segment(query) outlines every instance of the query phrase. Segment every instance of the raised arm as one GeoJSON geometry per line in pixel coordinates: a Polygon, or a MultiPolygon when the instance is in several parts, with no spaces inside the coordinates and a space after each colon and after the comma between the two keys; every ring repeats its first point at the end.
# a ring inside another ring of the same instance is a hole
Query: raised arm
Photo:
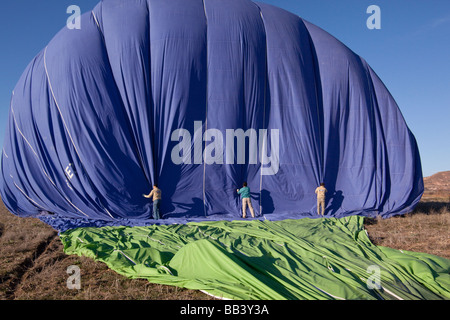
{"type": "Polygon", "coordinates": [[[146,198],[151,198],[153,195],[153,190],[147,195],[144,194],[143,196],[146,198]]]}

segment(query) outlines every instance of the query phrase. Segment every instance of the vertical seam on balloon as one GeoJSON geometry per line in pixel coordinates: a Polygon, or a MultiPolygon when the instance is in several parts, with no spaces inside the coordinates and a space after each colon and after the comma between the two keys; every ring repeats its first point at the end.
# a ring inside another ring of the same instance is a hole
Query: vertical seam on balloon
{"type": "MultiPolygon", "coordinates": [[[[147,181],[149,181],[149,180],[146,173],[144,169],[144,161],[143,161],[141,153],[136,142],[133,138],[132,141],[134,142],[133,146],[135,150],[136,156],[142,169],[144,175],[147,181]]],[[[92,16],[102,37],[103,43],[105,48],[105,52],[107,53],[106,42],[105,37],[99,23],[94,11],[91,11],[92,16]]],[[[131,120],[127,121],[129,125],[128,131],[129,130],[132,137],[133,137],[133,131],[134,129],[131,123],[131,120]]],[[[109,58],[108,61],[111,71],[112,77],[114,80],[115,86],[118,91],[118,86],[115,80],[110,61],[109,62],[109,58]]],[[[126,115],[128,120],[129,117],[124,107],[124,115],[126,115]]],[[[122,100],[122,97],[120,93],[119,94],[119,95],[122,100]]],[[[106,208],[104,209],[108,211],[106,208]]]]}
{"type": "Polygon", "coordinates": [[[38,207],[44,210],[45,211],[47,210],[41,206],[35,201],[31,198],[18,186],[14,180],[14,177],[10,174],[11,179],[13,179],[13,183],[18,190],[30,201],[34,203],[36,207],[38,207]]]}
{"type": "MultiPolygon", "coordinates": [[[[375,125],[374,102],[374,98],[372,94],[370,96],[370,104],[371,108],[370,112],[371,124],[371,130],[374,130],[375,125]]],[[[370,79],[369,76],[370,76],[370,72],[367,65],[365,65],[367,84],[370,88],[371,89],[373,89],[373,84],[370,79]]],[[[376,197],[378,197],[378,176],[377,169],[375,166],[375,193],[376,197]]],[[[373,147],[372,148],[374,151],[374,156],[376,162],[378,158],[378,151],[376,147],[376,143],[373,143],[373,147]]],[[[378,215],[379,204],[376,208],[377,214],[378,215]]],[[[378,200],[382,200],[377,198],[376,198],[377,204],[376,202],[376,206],[378,204],[378,200]]],[[[373,92],[372,90],[369,92],[373,92]]]]}
{"type": "Polygon", "coordinates": [[[149,97],[148,101],[150,102],[150,107],[154,108],[150,110],[149,114],[152,117],[148,119],[150,124],[150,128],[149,129],[150,133],[151,145],[151,169],[149,173],[151,179],[153,178],[152,183],[159,183],[159,173],[157,169],[158,164],[156,158],[158,153],[154,150],[155,144],[156,146],[155,139],[156,134],[155,129],[155,105],[153,99],[154,99],[152,83],[152,67],[151,62],[152,64],[151,33],[151,17],[150,6],[149,0],[145,1],[148,13],[148,24],[149,32],[148,30],[149,50],[148,52],[149,56],[149,76],[148,83],[149,97]],[[151,174],[153,169],[153,175],[151,174]]]}
{"type": "MultiPolygon", "coordinates": [[[[324,153],[324,149],[322,141],[322,133],[321,135],[322,129],[319,106],[319,99],[317,87],[317,83],[315,80],[316,103],[316,106],[317,114],[319,129],[319,147],[320,157],[322,168],[326,167],[325,166],[324,153]]],[[[319,180],[324,180],[324,178],[321,167],[320,169],[319,167],[319,180]]],[[[319,181],[320,184],[324,181],[319,181]]],[[[316,73],[314,70],[314,74],[316,73]]]]}
{"type": "Polygon", "coordinates": [[[16,128],[22,137],[28,145],[32,151],[35,155],[36,157],[38,156],[34,149],[31,145],[28,140],[24,135],[18,126],[18,123],[17,125],[14,109],[12,105],[11,106],[11,115],[12,113],[14,123],[16,128]]]}
{"type": "MultiPolygon", "coordinates": [[[[258,5],[257,7],[258,7],[262,23],[264,27],[265,39],[265,69],[264,90],[264,94],[263,117],[263,129],[265,125],[266,109],[267,88],[268,68],[268,57],[267,38],[267,34],[265,30],[265,26],[264,19],[261,9],[258,5]]],[[[263,169],[263,162],[262,160],[263,156],[262,152],[263,153],[266,147],[266,145],[267,139],[263,138],[263,142],[262,147],[260,151],[260,191],[259,204],[260,214],[262,214],[262,187],[263,173],[262,175],[263,169]]]]}
{"type": "MultiPolygon", "coordinates": [[[[20,129],[17,123],[14,110],[13,104],[11,102],[11,112],[15,126],[18,131],[22,137],[28,145],[34,154],[37,159],[39,160],[39,158],[36,152],[28,140],[24,135],[20,129]]],[[[52,184],[56,187],[55,183],[54,182],[48,175],[46,171],[42,168],[41,169],[44,174],[52,184]]],[[[6,153],[5,154],[6,156],[6,153]]]]}
{"type": "MultiPolygon", "coordinates": [[[[310,49],[314,64],[313,63],[314,71],[315,87],[316,105],[318,121],[319,129],[319,150],[320,154],[319,155],[321,164],[321,168],[319,168],[319,183],[324,182],[324,176],[323,171],[325,167],[324,144],[322,141],[322,128],[320,115],[319,102],[322,99],[319,99],[319,94],[317,86],[317,80],[321,81],[320,77],[317,79],[316,71],[320,73],[319,64],[316,65],[315,54],[315,47],[309,30],[306,26],[304,20],[298,16],[302,23],[305,28],[305,31],[309,34],[309,39],[310,49]]],[[[318,58],[317,61],[318,62],[318,58]]]]}
{"type": "MultiPolygon", "coordinates": [[[[93,10],[91,13],[93,17],[99,31],[102,37],[103,43],[105,47],[105,51],[107,51],[105,38],[97,18],[93,10]]],[[[134,144],[135,152],[136,152],[136,156],[138,159],[142,168],[144,167],[141,155],[138,149],[137,144],[134,144]]],[[[103,209],[104,209],[109,216],[114,219],[114,218],[106,207],[102,204],[103,209]]],[[[147,181],[148,181],[148,178],[144,170],[142,170],[147,181]]],[[[111,64],[108,60],[110,66],[113,77],[114,78],[114,76],[112,72],[111,64]]],[[[118,88],[116,82],[115,83],[115,78],[114,81],[116,88],[118,88]]],[[[131,128],[131,123],[130,126],[131,128]]]]}
{"type": "Polygon", "coordinates": [[[151,146],[151,162],[151,170],[149,167],[149,180],[153,183],[158,183],[160,182],[156,179],[159,178],[158,171],[154,169],[156,165],[155,154],[153,147],[155,145],[154,138],[155,134],[154,129],[154,107],[152,111],[151,107],[155,105],[152,101],[153,97],[152,84],[152,71],[151,60],[152,56],[151,51],[151,18],[150,5],[148,0],[145,1],[146,7],[148,14],[148,39],[149,43],[148,54],[148,63],[149,68],[148,73],[148,77],[146,89],[148,90],[148,94],[146,94],[146,102],[148,103],[147,107],[150,107],[147,120],[149,124],[149,131],[151,146]]]}
{"type": "Polygon", "coordinates": [[[35,201],[31,198],[17,185],[15,181],[13,181],[13,182],[15,186],[27,199],[35,204],[35,206],[36,206],[40,208],[45,211],[46,209],[41,206],[35,201]]]}
{"type": "Polygon", "coordinates": [[[44,51],[44,66],[47,80],[52,96],[59,113],[62,120],[67,133],[76,153],[81,163],[83,163],[71,135],[67,125],[63,116],[60,108],[55,96],[52,86],[49,76],[46,61],[46,54],[47,50],[47,46],[44,51]]]}
{"type": "MultiPolygon", "coordinates": [[[[39,160],[39,158],[36,152],[29,142],[20,129],[17,124],[15,114],[13,108],[11,104],[11,109],[15,126],[18,131],[22,137],[26,142],[38,160],[39,160]]],[[[41,169],[44,174],[52,184],[56,187],[55,183],[53,181],[48,175],[46,171],[42,168],[41,169]]]]}
{"type": "Polygon", "coordinates": [[[73,207],[87,217],[88,217],[90,216],[85,213],[71,202],[66,196],[64,196],[65,200],[70,203],[73,207]]]}
{"type": "MultiPolygon", "coordinates": [[[[206,39],[205,43],[206,47],[206,94],[205,117],[205,133],[208,127],[208,110],[209,88],[209,75],[208,64],[209,60],[208,37],[208,20],[206,8],[206,0],[202,0],[204,9],[206,28],[206,39]]],[[[203,158],[203,192],[204,214],[206,216],[207,216],[206,207],[206,162],[203,155],[203,158]]],[[[206,147],[206,143],[205,141],[205,145],[206,147]]]]}
{"type": "MultiPolygon", "coordinates": [[[[91,13],[99,31],[102,37],[103,43],[105,47],[105,51],[107,51],[106,47],[106,43],[104,35],[102,31],[99,23],[94,11],[91,11],[91,13]]],[[[141,154],[138,149],[138,147],[136,143],[133,144],[133,145],[135,149],[136,155],[140,163],[141,168],[143,169],[144,165],[144,163],[142,159],[141,154]]],[[[114,218],[106,207],[101,203],[101,204],[103,208],[110,217],[114,219],[114,218]]],[[[112,70],[111,64],[108,59],[108,62],[111,69],[111,73],[113,77],[116,89],[117,88],[118,88],[117,84],[115,81],[114,76],[112,70]]],[[[147,181],[148,181],[148,178],[144,170],[142,170],[147,181]]],[[[127,114],[125,111],[124,109],[124,113],[127,114]]],[[[130,122],[130,127],[132,127],[131,124],[130,122]]],[[[132,130],[132,128],[128,130],[132,130]]],[[[132,131],[131,134],[132,136],[132,131]]]]}
{"type": "MultiPolygon", "coordinates": [[[[370,67],[364,59],[360,58],[365,68],[368,85],[373,90],[369,91],[373,93],[370,97],[371,105],[371,122],[372,128],[375,128],[376,122],[376,108],[378,111],[378,106],[379,106],[377,97],[374,93],[375,85],[374,85],[370,67]]],[[[376,209],[378,216],[379,214],[379,208],[387,203],[389,207],[389,196],[387,200],[383,194],[377,201],[380,200],[376,209]]],[[[377,176],[379,171],[377,167],[375,167],[375,175],[376,173],[375,182],[375,192],[378,196],[379,189],[383,189],[379,186],[377,176]]],[[[377,146],[375,141],[373,148],[375,155],[375,159],[378,159],[379,153],[377,146]]],[[[384,172],[380,173],[383,174],[384,172]]],[[[384,132],[384,130],[381,131],[384,132]]]]}
{"type": "MultiPolygon", "coordinates": [[[[57,101],[52,87],[48,72],[46,61],[46,54],[48,46],[46,46],[44,52],[44,67],[48,84],[54,101],[64,125],[65,128],[69,136],[70,140],[79,159],[79,160],[83,166],[83,163],[77,149],[70,133],[57,101]]],[[[83,214],[88,217],[90,217],[89,216],[77,207],[68,199],[64,196],[65,199],[75,208],[83,214]]],[[[111,218],[113,218],[112,215],[111,218]]]]}
{"type": "MultiPolygon", "coordinates": [[[[39,160],[39,158],[36,152],[22,132],[19,127],[17,123],[13,106],[12,101],[11,104],[11,110],[13,118],[14,123],[16,128],[19,132],[22,137],[26,142],[38,160],[39,160]]],[[[68,198],[60,193],[65,199],[68,202],[76,209],[81,212],[81,213],[87,217],[90,217],[72,203],[68,198]]],[[[59,191],[56,185],[53,180],[49,177],[48,173],[43,169],[45,168],[41,168],[44,174],[54,187],[59,191]]],[[[19,188],[18,187],[14,181],[14,183],[16,186],[27,198],[35,203],[37,203],[34,201],[25,194],[24,191],[19,188]]],[[[40,206],[39,207],[41,208],[45,210],[47,210],[46,209],[40,206]]]]}
{"type": "MultiPolygon", "coordinates": [[[[70,133],[67,126],[61,111],[58,103],[54,94],[52,86],[50,80],[47,68],[46,61],[46,54],[48,46],[45,48],[44,55],[44,64],[46,75],[50,90],[51,90],[52,96],[57,107],[62,120],[70,139],[77,155],[79,160],[81,163],[82,167],[84,167],[83,162],[77,149],[70,133]]],[[[99,29],[100,33],[101,31],[100,26],[94,12],[92,10],[91,12],[94,18],[96,24],[99,29]]],[[[100,203],[101,205],[107,214],[113,219],[115,218],[111,215],[111,214],[101,202],[100,203]]],[[[87,216],[85,213],[78,208],[65,197],[68,202],[72,204],[75,208],[87,216]]],[[[102,36],[103,38],[103,33],[102,36]]]]}
{"type": "Polygon", "coordinates": [[[148,33],[149,45],[149,78],[148,82],[149,86],[149,101],[151,102],[150,107],[152,108],[150,113],[151,117],[150,121],[151,127],[150,129],[151,131],[152,155],[151,160],[152,158],[153,179],[154,183],[159,183],[159,179],[160,177],[158,169],[158,152],[155,148],[156,144],[156,130],[155,125],[156,117],[155,112],[156,110],[154,98],[154,90],[152,82],[153,78],[152,70],[154,69],[152,66],[152,37],[152,26],[151,7],[150,0],[146,1],[148,12],[148,25],[149,29],[148,33]]]}
{"type": "Polygon", "coordinates": [[[97,26],[99,29],[100,31],[101,29],[99,23],[94,12],[95,11],[91,11],[91,13],[97,26]]]}

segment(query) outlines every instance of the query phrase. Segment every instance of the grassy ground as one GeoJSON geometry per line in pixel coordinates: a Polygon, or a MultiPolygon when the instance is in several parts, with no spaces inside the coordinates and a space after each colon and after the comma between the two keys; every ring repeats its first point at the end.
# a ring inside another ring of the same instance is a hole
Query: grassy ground
{"type": "MultiPolygon", "coordinates": [[[[107,268],[104,264],[85,257],[71,256],[64,255],[62,243],[54,230],[37,219],[31,218],[19,218],[9,213],[0,200],[0,300],[22,299],[35,300],[70,300],[74,299],[91,300],[171,300],[212,299],[199,291],[187,290],[169,286],[152,284],[145,280],[134,280],[128,279],[107,268]],[[69,290],[65,284],[69,276],[66,269],[72,265],[80,266],[82,283],[80,290],[69,290]]],[[[449,237],[450,213],[450,202],[422,202],[413,213],[403,216],[384,220],[378,219],[367,219],[365,226],[371,239],[374,244],[394,248],[434,254],[450,259],[450,241],[449,237]]]]}
{"type": "Polygon", "coordinates": [[[450,235],[449,231],[450,221],[450,202],[431,202],[421,202],[412,213],[403,216],[399,216],[388,219],[366,219],[365,227],[373,244],[397,249],[428,253],[443,257],[450,259],[450,235]]]}

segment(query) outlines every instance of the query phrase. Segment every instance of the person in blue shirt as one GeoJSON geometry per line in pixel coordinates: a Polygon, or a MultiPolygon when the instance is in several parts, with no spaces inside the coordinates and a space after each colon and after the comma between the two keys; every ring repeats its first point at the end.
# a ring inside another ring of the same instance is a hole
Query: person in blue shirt
{"type": "Polygon", "coordinates": [[[243,218],[246,218],[246,212],[247,206],[249,207],[251,214],[253,218],[255,217],[253,208],[251,202],[250,190],[245,181],[243,184],[243,186],[241,189],[237,189],[237,193],[241,195],[240,196],[242,200],[242,204],[243,218]]]}

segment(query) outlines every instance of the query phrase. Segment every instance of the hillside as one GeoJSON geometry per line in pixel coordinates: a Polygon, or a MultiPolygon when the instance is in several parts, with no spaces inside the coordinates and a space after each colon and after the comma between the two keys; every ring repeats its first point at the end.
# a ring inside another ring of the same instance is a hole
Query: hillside
{"type": "Polygon", "coordinates": [[[450,202],[450,171],[443,171],[445,172],[440,172],[428,177],[424,177],[424,189],[425,187],[424,194],[421,200],[430,201],[435,201],[450,202]]]}

